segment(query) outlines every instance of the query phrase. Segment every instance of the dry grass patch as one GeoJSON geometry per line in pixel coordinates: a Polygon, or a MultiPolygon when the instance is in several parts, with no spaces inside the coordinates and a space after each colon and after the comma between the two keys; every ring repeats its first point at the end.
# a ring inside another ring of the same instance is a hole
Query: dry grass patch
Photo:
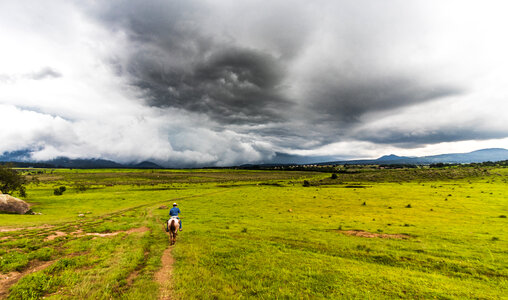
{"type": "Polygon", "coordinates": [[[360,230],[338,230],[340,233],[351,236],[355,236],[367,238],[375,238],[396,239],[409,239],[410,237],[409,235],[405,234],[394,234],[376,233],[360,230]]]}

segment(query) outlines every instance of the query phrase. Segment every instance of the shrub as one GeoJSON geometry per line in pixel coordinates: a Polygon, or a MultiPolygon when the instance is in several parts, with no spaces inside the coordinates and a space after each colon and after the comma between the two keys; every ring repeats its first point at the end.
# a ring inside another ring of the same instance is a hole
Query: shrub
{"type": "Polygon", "coordinates": [[[303,185],[305,187],[309,187],[310,186],[310,182],[308,180],[304,180],[303,185]]]}
{"type": "Polygon", "coordinates": [[[77,184],[75,187],[76,191],[80,192],[84,192],[89,188],[86,185],[82,184],[77,184]]]}
{"type": "Polygon", "coordinates": [[[337,173],[333,173],[331,176],[331,179],[337,179],[338,177],[337,173]]]}
{"type": "Polygon", "coordinates": [[[66,187],[64,186],[60,186],[59,188],[55,188],[54,191],[54,195],[61,195],[66,191],[66,187]]]}

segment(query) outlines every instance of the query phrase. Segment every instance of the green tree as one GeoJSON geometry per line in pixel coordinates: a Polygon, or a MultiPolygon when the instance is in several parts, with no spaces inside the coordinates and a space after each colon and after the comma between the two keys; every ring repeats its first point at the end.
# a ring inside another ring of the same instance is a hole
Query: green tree
{"type": "Polygon", "coordinates": [[[26,190],[25,186],[24,186],[27,182],[26,178],[22,175],[16,170],[15,170],[11,164],[0,164],[0,190],[4,193],[9,194],[17,190],[22,198],[26,196],[26,190]]]}

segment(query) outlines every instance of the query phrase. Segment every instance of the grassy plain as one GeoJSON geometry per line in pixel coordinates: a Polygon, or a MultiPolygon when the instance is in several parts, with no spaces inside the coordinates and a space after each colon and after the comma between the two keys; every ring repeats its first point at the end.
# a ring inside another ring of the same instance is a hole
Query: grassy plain
{"type": "Polygon", "coordinates": [[[161,224],[169,211],[158,207],[177,201],[182,212],[184,228],[172,250],[174,260],[172,284],[173,298],[190,299],[284,298],[293,299],[338,298],[371,298],[505,299],[508,292],[508,168],[461,168],[442,169],[364,170],[339,175],[332,180],[329,173],[227,170],[50,170],[37,176],[39,183],[29,185],[27,201],[34,204],[33,210],[43,215],[0,215],[0,274],[23,274],[22,278],[1,296],[16,299],[59,299],[88,298],[157,299],[159,287],[153,276],[161,266],[161,255],[170,244],[161,224]],[[53,188],[64,185],[68,189],[62,196],[53,196],[53,188]],[[48,266],[35,272],[28,272],[40,265],[48,266]],[[306,179],[311,186],[301,186],[306,179]]]}

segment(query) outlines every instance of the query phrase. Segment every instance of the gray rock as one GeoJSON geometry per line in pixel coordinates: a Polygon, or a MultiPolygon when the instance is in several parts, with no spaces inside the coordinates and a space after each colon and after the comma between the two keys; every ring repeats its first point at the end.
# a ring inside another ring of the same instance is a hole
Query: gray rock
{"type": "Polygon", "coordinates": [[[0,212],[9,213],[20,214],[24,214],[30,211],[30,206],[24,201],[20,199],[11,196],[7,194],[0,194],[0,212]]]}

